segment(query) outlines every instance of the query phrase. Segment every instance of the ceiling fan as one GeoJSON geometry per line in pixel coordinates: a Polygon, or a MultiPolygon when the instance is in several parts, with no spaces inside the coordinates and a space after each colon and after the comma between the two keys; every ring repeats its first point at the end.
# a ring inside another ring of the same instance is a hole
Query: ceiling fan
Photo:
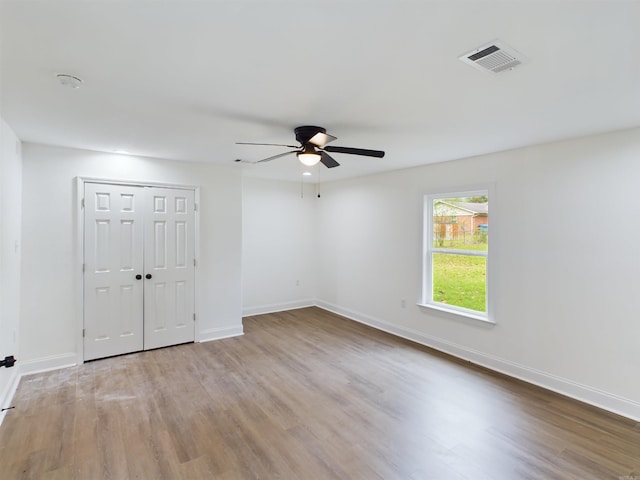
{"type": "MultiPolygon", "coordinates": [[[[316,126],[301,126],[294,129],[295,137],[301,146],[278,144],[273,144],[242,142],[238,142],[235,144],[244,145],[261,145],[286,147],[295,149],[253,162],[247,163],[261,163],[270,161],[295,153],[299,161],[306,166],[313,166],[320,162],[328,168],[336,167],[340,165],[328,152],[366,156],[381,158],[385,155],[384,151],[357,148],[333,146],[327,146],[327,143],[334,141],[338,138],[328,134],[325,128],[316,126]]],[[[245,162],[237,158],[236,162],[245,162]]]]}

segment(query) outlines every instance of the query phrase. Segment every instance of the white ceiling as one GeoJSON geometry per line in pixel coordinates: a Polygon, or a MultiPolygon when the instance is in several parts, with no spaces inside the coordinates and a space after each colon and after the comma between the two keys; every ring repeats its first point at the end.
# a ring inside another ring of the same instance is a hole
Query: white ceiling
{"type": "Polygon", "coordinates": [[[1,0],[1,114],[22,140],[103,151],[125,150],[137,155],[224,164],[253,176],[299,180],[301,169],[294,155],[258,165],[235,164],[236,157],[254,161],[287,150],[276,147],[237,146],[236,141],[294,144],[293,128],[299,125],[320,125],[339,138],[332,145],[386,150],[385,159],[334,154],[341,167],[314,169],[313,182],[320,170],[322,182],[640,125],[640,1],[538,1],[264,0],[174,1],[113,0],[39,1],[1,0]],[[485,74],[461,62],[457,57],[496,38],[524,54],[530,62],[500,75],[485,74]],[[84,79],[82,88],[75,90],[58,85],[57,73],[69,73],[84,79]]]}

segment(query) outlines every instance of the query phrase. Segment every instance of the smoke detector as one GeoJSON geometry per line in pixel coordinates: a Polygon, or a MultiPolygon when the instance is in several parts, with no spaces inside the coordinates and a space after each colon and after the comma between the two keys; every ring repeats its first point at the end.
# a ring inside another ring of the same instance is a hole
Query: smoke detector
{"type": "Polygon", "coordinates": [[[64,87],[69,88],[76,89],[80,88],[83,80],[78,77],[67,74],[57,74],[56,76],[60,84],[64,87]]]}
{"type": "Polygon", "coordinates": [[[473,67],[488,73],[495,74],[514,69],[517,66],[527,62],[527,59],[520,53],[498,40],[496,40],[479,47],[457,58],[465,63],[473,67]]]}

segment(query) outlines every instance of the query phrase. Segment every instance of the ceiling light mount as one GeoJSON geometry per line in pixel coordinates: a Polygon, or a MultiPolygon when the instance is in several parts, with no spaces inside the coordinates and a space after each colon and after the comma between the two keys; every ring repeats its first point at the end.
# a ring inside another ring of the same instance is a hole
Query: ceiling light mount
{"type": "Polygon", "coordinates": [[[74,89],[78,89],[83,84],[83,80],[73,75],[67,74],[57,74],[56,76],[60,84],[65,87],[74,89]]]}

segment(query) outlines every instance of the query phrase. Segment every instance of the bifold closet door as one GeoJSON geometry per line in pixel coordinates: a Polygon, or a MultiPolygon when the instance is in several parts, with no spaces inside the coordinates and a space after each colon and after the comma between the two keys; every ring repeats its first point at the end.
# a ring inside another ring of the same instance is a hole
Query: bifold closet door
{"type": "Polygon", "coordinates": [[[145,267],[144,308],[145,315],[144,330],[144,349],[150,349],[194,341],[194,248],[195,224],[194,191],[155,187],[146,189],[149,206],[146,210],[148,214],[145,219],[145,267]]]}
{"type": "Polygon", "coordinates": [[[88,360],[194,341],[194,295],[195,221],[194,194],[192,190],[85,183],[85,239],[84,308],[84,359],[88,360]]]}
{"type": "Polygon", "coordinates": [[[85,183],[85,247],[84,284],[84,359],[88,360],[143,350],[143,210],[144,206],[143,189],[136,187],[85,183]]]}

